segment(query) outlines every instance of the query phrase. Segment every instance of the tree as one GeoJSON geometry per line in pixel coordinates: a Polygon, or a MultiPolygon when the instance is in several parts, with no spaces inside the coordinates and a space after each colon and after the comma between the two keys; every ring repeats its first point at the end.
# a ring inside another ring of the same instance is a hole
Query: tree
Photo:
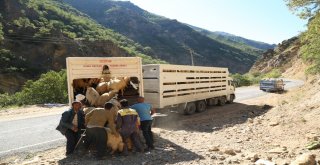
{"type": "Polygon", "coordinates": [[[296,14],[301,18],[306,19],[314,17],[319,11],[320,7],[320,0],[285,0],[287,3],[287,5],[291,11],[296,14]]]}
{"type": "Polygon", "coordinates": [[[315,74],[320,73],[320,39],[319,35],[320,29],[320,11],[319,13],[320,7],[320,0],[284,0],[286,1],[289,8],[291,10],[302,18],[305,19],[309,19],[308,24],[308,30],[302,34],[300,38],[302,45],[299,51],[299,52],[302,56],[303,59],[308,62],[311,62],[311,64],[307,70],[308,74],[309,73],[315,74]]]}

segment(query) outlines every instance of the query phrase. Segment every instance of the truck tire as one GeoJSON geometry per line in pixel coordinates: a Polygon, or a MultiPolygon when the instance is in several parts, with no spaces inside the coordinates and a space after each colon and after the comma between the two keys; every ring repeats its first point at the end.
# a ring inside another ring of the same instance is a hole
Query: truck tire
{"type": "Polygon", "coordinates": [[[230,100],[226,103],[231,104],[234,102],[234,97],[235,99],[234,95],[230,95],[230,100]]]}
{"type": "Polygon", "coordinates": [[[226,98],[224,97],[220,97],[218,103],[219,106],[221,106],[225,105],[226,101],[226,98]]]}
{"type": "Polygon", "coordinates": [[[189,102],[188,104],[187,102],[186,108],[184,110],[184,114],[186,115],[190,115],[194,113],[195,113],[196,109],[196,106],[194,102],[189,102]]]}
{"type": "Polygon", "coordinates": [[[201,100],[197,102],[196,105],[196,110],[197,112],[201,112],[206,111],[206,102],[203,100],[201,100]]]}

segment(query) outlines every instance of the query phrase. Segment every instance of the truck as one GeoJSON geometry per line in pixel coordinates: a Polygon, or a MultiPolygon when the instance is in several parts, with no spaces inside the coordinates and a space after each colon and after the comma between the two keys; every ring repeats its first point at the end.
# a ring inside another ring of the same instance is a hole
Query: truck
{"type": "MultiPolygon", "coordinates": [[[[68,57],[66,59],[68,95],[70,105],[76,99],[76,95],[81,94],[86,96],[88,88],[96,89],[100,83],[109,83],[115,80],[122,80],[125,78],[129,80],[125,87],[122,91],[117,91],[117,97],[120,98],[127,99],[131,104],[135,102],[138,96],[143,96],[142,64],[140,57],[68,57]]],[[[87,106],[93,106],[86,102],[90,105],[87,106]]],[[[108,91],[104,91],[107,93],[108,91]]],[[[100,93],[102,95],[104,94],[100,93]]]]}
{"type": "Polygon", "coordinates": [[[216,105],[223,105],[226,103],[232,103],[235,98],[235,86],[233,85],[232,78],[229,77],[229,73],[227,68],[215,67],[190,66],[182,65],[155,64],[143,65],[143,78],[145,101],[152,104],[154,108],[161,109],[175,107],[178,111],[187,115],[190,115],[196,112],[201,112],[205,111],[207,106],[216,105]]]}
{"type": "Polygon", "coordinates": [[[285,85],[283,80],[282,79],[278,79],[272,78],[274,79],[266,79],[260,80],[260,90],[267,92],[282,92],[284,91],[284,87],[285,85]]]}
{"type": "MultiPolygon", "coordinates": [[[[129,104],[133,104],[138,96],[144,96],[146,102],[152,104],[153,108],[159,109],[174,108],[185,114],[190,115],[196,112],[202,112],[206,110],[207,106],[216,105],[222,105],[233,102],[235,98],[235,88],[231,79],[227,68],[178,65],[162,64],[156,64],[142,65],[141,58],[137,57],[67,57],[67,68],[69,103],[76,99],[77,95],[81,94],[85,96],[88,106],[98,106],[89,101],[88,89],[99,91],[101,84],[106,84],[110,86],[114,80],[119,80],[128,79],[122,89],[117,91],[116,97],[120,100],[124,98],[128,100],[129,104]]],[[[96,92],[100,96],[111,94],[115,89],[109,89],[103,92],[96,92]]]]}

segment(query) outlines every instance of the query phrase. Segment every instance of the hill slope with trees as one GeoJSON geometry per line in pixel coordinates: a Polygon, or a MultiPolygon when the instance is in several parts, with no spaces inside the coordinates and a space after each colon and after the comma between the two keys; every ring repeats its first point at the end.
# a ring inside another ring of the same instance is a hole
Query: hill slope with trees
{"type": "Polygon", "coordinates": [[[63,0],[87,15],[88,15],[102,25],[120,33],[124,35],[146,47],[151,56],[162,59],[174,64],[182,64],[191,65],[191,57],[190,53],[192,53],[195,65],[213,66],[228,67],[233,72],[237,72],[244,73],[248,71],[258,56],[253,55],[248,52],[217,41],[196,31],[190,27],[182,23],[150,13],[129,2],[104,0],[93,0],[89,1],[85,0],[63,0]]]}
{"type": "Polygon", "coordinates": [[[14,92],[21,87],[26,80],[38,78],[40,74],[52,70],[58,71],[65,68],[65,58],[72,56],[138,56],[143,57],[145,63],[154,63],[165,62],[154,59],[147,55],[144,47],[130,39],[126,37],[100,25],[86,15],[80,12],[68,5],[58,1],[45,0],[41,1],[33,0],[20,0],[18,1],[4,0],[0,2],[0,58],[1,70],[0,93],[5,92],[14,92]]]}

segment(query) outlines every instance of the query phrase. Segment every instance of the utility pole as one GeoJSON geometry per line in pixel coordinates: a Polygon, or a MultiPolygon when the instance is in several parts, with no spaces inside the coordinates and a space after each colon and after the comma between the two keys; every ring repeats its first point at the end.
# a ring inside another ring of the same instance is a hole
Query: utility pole
{"type": "Polygon", "coordinates": [[[193,55],[195,52],[189,47],[185,44],[185,40],[182,45],[183,48],[189,50],[191,61],[191,65],[194,66],[194,62],[193,55]]]}
{"type": "Polygon", "coordinates": [[[191,58],[191,62],[192,66],[194,66],[193,53],[194,53],[192,49],[190,47],[189,50],[191,58]]]}

